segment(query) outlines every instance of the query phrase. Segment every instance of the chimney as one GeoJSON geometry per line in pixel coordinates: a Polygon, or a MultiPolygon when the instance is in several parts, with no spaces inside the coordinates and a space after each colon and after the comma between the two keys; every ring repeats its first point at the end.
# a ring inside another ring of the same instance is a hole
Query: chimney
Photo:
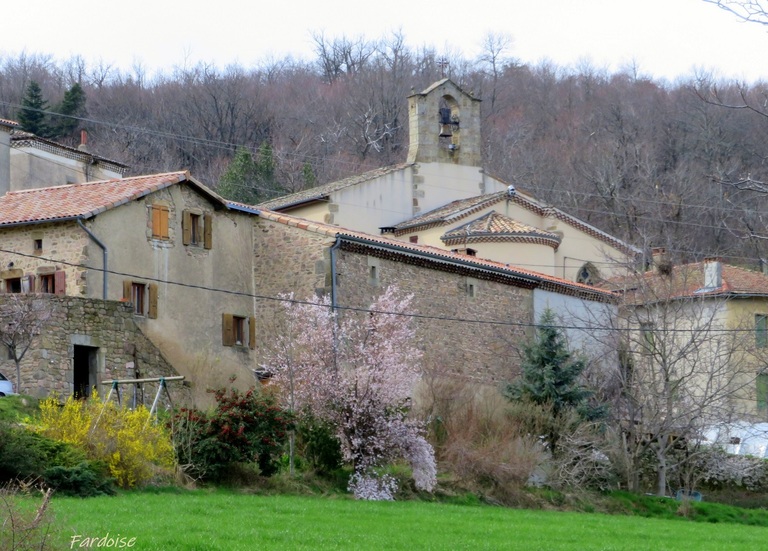
{"type": "Polygon", "coordinates": [[[87,132],[84,128],[81,131],[81,138],[80,143],[77,149],[83,152],[88,153],[87,140],[87,132]]]}
{"type": "Polygon", "coordinates": [[[660,275],[670,275],[672,271],[672,264],[667,253],[666,247],[656,247],[652,249],[652,260],[653,268],[654,266],[660,275]]]}
{"type": "Polygon", "coordinates": [[[709,257],[704,259],[704,288],[709,289],[716,289],[722,287],[722,259],[718,257],[709,257]]]}

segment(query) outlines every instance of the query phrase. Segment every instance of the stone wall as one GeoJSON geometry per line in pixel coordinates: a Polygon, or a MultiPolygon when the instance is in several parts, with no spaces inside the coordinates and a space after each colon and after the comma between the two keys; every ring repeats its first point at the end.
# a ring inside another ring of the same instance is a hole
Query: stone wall
{"type": "MultiPolygon", "coordinates": [[[[75,344],[98,348],[97,382],[100,393],[107,393],[110,387],[100,383],[116,379],[173,376],[178,374],[159,351],[143,334],[134,322],[131,305],[121,302],[75,297],[57,297],[46,295],[28,295],[28,300],[43,300],[51,306],[51,317],[21,362],[22,393],[43,397],[53,392],[65,397],[73,395],[73,369],[75,344]]],[[[189,399],[187,386],[180,382],[173,381],[166,383],[175,403],[187,403],[189,399]]],[[[7,377],[15,382],[15,363],[3,353],[0,368],[7,377]]],[[[157,383],[146,383],[144,387],[144,395],[150,406],[157,388],[157,383]]],[[[132,395],[132,386],[123,385],[120,392],[132,395]]],[[[0,305],[4,299],[0,295],[0,305]]]]}
{"type": "Polygon", "coordinates": [[[0,252],[0,278],[7,278],[41,274],[61,270],[66,273],[66,294],[71,295],[83,295],[86,291],[85,269],[80,266],[85,262],[89,236],[74,222],[54,224],[37,224],[3,228],[0,232],[0,239],[3,244],[3,249],[15,251],[22,254],[0,252]],[[36,249],[35,245],[36,240],[42,240],[42,249],[36,249]]]}
{"type": "Polygon", "coordinates": [[[520,360],[519,346],[533,318],[533,290],[457,273],[453,273],[380,257],[342,250],[338,254],[338,307],[365,308],[390,285],[396,285],[401,291],[414,295],[412,310],[419,315],[411,320],[415,325],[420,348],[424,351],[423,365],[428,370],[491,385],[508,381],[518,373],[520,360]]]}
{"type": "MultiPolygon", "coordinates": [[[[397,285],[404,293],[414,293],[413,311],[424,317],[414,318],[425,367],[486,384],[495,384],[508,380],[519,371],[519,345],[533,319],[533,290],[484,278],[479,274],[444,271],[408,262],[402,257],[371,254],[345,250],[343,246],[336,252],[338,303],[340,307],[366,308],[390,285],[397,285]]],[[[336,240],[332,237],[261,219],[254,229],[254,278],[259,297],[255,300],[259,339],[258,357],[262,357],[273,335],[280,331],[282,302],[268,298],[291,292],[298,299],[329,293],[331,280],[330,248],[336,240]]]]}

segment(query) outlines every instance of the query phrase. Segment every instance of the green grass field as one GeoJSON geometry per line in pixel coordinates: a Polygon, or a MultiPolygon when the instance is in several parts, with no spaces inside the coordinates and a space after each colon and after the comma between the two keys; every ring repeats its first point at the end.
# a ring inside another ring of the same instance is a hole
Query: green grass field
{"type": "MultiPolygon", "coordinates": [[[[684,520],[652,519],[631,516],[520,510],[480,505],[471,506],[418,502],[361,502],[343,498],[298,497],[245,495],[222,490],[198,491],[132,492],[113,497],[83,499],[54,497],[53,508],[59,533],[54,549],[83,549],[90,538],[134,538],[132,549],[179,551],[301,549],[400,549],[404,550],[449,549],[592,550],[758,550],[768,548],[768,532],[765,528],[725,523],[692,522],[684,520]]],[[[97,540],[90,548],[97,549],[97,540]]]]}

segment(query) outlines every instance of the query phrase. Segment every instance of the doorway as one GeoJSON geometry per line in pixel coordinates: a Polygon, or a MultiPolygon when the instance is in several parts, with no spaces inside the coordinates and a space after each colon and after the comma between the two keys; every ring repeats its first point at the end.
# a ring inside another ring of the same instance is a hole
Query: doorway
{"type": "Polygon", "coordinates": [[[93,388],[97,385],[98,348],[90,346],[74,345],[73,362],[73,393],[75,398],[84,399],[89,397],[93,388]]]}

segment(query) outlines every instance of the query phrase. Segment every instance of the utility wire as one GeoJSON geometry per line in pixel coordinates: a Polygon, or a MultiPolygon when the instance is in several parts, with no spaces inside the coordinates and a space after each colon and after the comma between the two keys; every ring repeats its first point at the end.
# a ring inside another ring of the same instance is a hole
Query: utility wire
{"type": "MultiPolygon", "coordinates": [[[[0,248],[0,253],[4,253],[38,260],[42,260],[54,263],[123,277],[171,285],[179,287],[269,301],[321,307],[332,307],[329,305],[320,304],[307,300],[301,300],[285,296],[270,296],[241,291],[211,287],[158,278],[94,267],[53,258],[19,252],[0,248]]],[[[374,314],[394,315],[408,318],[494,326],[507,326],[521,328],[536,328],[542,326],[536,323],[463,318],[452,316],[444,316],[377,310],[369,308],[336,305],[335,309],[374,314]]],[[[653,333],[754,333],[755,328],[743,329],[694,328],[690,329],[666,328],[654,328],[653,333]]],[[[624,333],[637,332],[636,328],[630,328],[578,325],[553,325],[556,329],[592,332],[598,331],[607,332],[619,332],[624,333]]]]}

